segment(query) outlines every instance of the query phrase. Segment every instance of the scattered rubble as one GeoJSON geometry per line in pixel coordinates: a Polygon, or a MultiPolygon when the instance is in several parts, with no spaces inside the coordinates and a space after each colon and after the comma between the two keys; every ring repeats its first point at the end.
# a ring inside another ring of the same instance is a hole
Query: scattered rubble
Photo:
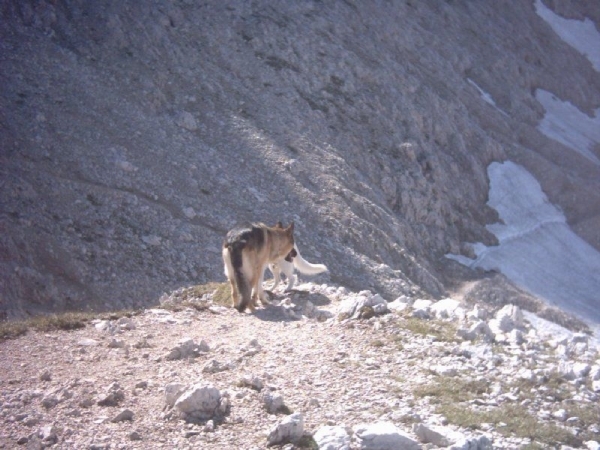
{"type": "Polygon", "coordinates": [[[354,293],[334,286],[305,283],[291,293],[273,293],[270,305],[250,314],[241,314],[229,307],[214,315],[212,307],[173,311],[147,310],[124,322],[118,319],[68,332],[32,333],[0,343],[0,354],[7,369],[0,373],[0,443],[6,448],[23,445],[33,448],[116,448],[125,441],[128,448],[139,449],[161,446],[183,448],[301,448],[311,445],[330,450],[410,448],[468,450],[502,449],[536,445],[546,448],[597,448],[600,436],[597,418],[600,395],[600,360],[597,341],[587,334],[575,331],[554,339],[537,330],[515,305],[506,305],[488,313],[450,298],[437,301],[404,296],[390,303],[369,291],[354,293]],[[453,406],[480,418],[473,426],[460,424],[453,406]],[[513,416],[519,414],[518,420],[536,424],[537,434],[521,434],[513,416]],[[291,302],[302,306],[299,316],[291,317],[284,311],[291,302]],[[327,314],[312,315],[308,301],[327,314]],[[142,340],[150,345],[135,346],[142,340]]]}

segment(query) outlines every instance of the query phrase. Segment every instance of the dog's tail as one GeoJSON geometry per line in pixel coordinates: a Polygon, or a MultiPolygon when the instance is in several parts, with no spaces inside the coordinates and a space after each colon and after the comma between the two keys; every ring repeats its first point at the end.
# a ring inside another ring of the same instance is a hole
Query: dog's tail
{"type": "Polygon", "coordinates": [[[240,297],[238,306],[236,304],[236,309],[240,312],[244,312],[250,302],[251,296],[251,287],[242,270],[243,262],[243,256],[242,256],[244,245],[236,245],[235,243],[226,245],[228,252],[230,264],[230,271],[232,268],[232,274],[240,297]]]}
{"type": "Polygon", "coordinates": [[[300,272],[304,274],[309,275],[317,274],[328,271],[328,269],[325,265],[321,264],[314,264],[310,263],[303,259],[295,243],[294,248],[297,254],[293,259],[293,264],[296,269],[300,272]]]}

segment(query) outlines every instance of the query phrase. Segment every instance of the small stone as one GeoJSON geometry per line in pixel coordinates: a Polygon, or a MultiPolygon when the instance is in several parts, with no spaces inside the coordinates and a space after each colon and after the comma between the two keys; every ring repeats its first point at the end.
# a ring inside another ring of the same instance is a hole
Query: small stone
{"type": "Polygon", "coordinates": [[[600,444],[599,442],[590,440],[591,441],[586,441],[584,444],[588,450],[600,450],[600,444]]]}
{"type": "Polygon", "coordinates": [[[36,417],[29,417],[24,421],[24,425],[30,427],[37,425],[40,421],[40,419],[36,417]]]}
{"type": "Polygon", "coordinates": [[[132,431],[128,436],[130,440],[134,441],[138,441],[143,439],[142,438],[140,434],[136,431],[132,431]]]}
{"type": "Polygon", "coordinates": [[[115,423],[125,421],[132,421],[134,416],[134,414],[131,410],[127,409],[125,409],[112,419],[111,422],[115,423]]]}
{"type": "Polygon", "coordinates": [[[214,359],[210,359],[204,366],[202,370],[203,373],[216,373],[224,371],[230,369],[230,366],[226,364],[223,364],[214,359]]]}
{"type": "Polygon", "coordinates": [[[175,121],[178,126],[185,129],[189,131],[194,131],[198,129],[198,125],[195,117],[191,113],[187,111],[182,111],[178,116],[175,121]]]}
{"type": "Polygon", "coordinates": [[[210,351],[208,344],[203,340],[197,345],[192,338],[182,338],[178,343],[165,357],[166,360],[174,360],[197,357],[201,353],[205,353],[210,351]]]}
{"type": "Polygon", "coordinates": [[[125,345],[124,341],[115,339],[113,338],[108,344],[108,348],[121,348],[125,347],[125,345]]]}
{"type": "Polygon", "coordinates": [[[41,428],[38,434],[41,439],[45,447],[49,447],[57,443],[58,441],[57,431],[55,427],[51,425],[48,425],[41,428]]]}
{"type": "Polygon", "coordinates": [[[263,389],[263,383],[258,377],[251,375],[244,375],[240,380],[238,383],[239,386],[245,386],[251,388],[255,390],[260,391],[263,389]]]}
{"type": "Polygon", "coordinates": [[[59,402],[59,400],[54,396],[47,396],[42,399],[42,406],[47,409],[50,409],[56,406],[59,402]]]}
{"type": "Polygon", "coordinates": [[[78,405],[83,408],[88,408],[92,406],[93,406],[94,402],[93,398],[87,397],[79,401],[78,405]]]}
{"type": "Polygon", "coordinates": [[[40,380],[43,381],[51,381],[52,379],[51,374],[47,369],[40,374],[40,380]]]}
{"type": "Polygon", "coordinates": [[[568,414],[566,410],[562,409],[555,411],[552,415],[554,418],[562,422],[566,421],[568,417],[568,414]]]}
{"type": "Polygon", "coordinates": [[[423,443],[431,443],[439,447],[446,447],[465,437],[447,428],[445,428],[420,423],[413,425],[413,431],[418,438],[423,443]]]}
{"type": "Polygon", "coordinates": [[[276,414],[282,407],[283,409],[284,403],[283,398],[281,394],[267,391],[263,395],[263,402],[265,406],[267,411],[271,414],[276,414]]]}
{"type": "Polygon", "coordinates": [[[142,236],[141,238],[144,243],[148,245],[155,246],[160,246],[163,240],[159,237],[154,235],[148,235],[146,236],[142,236]]]}
{"type": "Polygon", "coordinates": [[[477,437],[471,438],[465,438],[446,448],[449,450],[470,450],[474,449],[479,450],[492,450],[492,445],[490,441],[487,437],[482,435],[477,437]]]}
{"type": "Polygon", "coordinates": [[[189,219],[192,219],[196,217],[196,213],[194,209],[191,207],[186,207],[188,208],[184,208],[183,211],[184,215],[189,219]]]}
{"type": "Polygon", "coordinates": [[[172,408],[177,400],[185,390],[185,386],[180,383],[171,383],[166,385],[164,389],[166,404],[172,408]]]}
{"type": "Polygon", "coordinates": [[[97,403],[100,406],[106,406],[111,407],[116,406],[123,400],[125,396],[122,390],[116,390],[118,391],[110,392],[101,398],[97,403]]]}

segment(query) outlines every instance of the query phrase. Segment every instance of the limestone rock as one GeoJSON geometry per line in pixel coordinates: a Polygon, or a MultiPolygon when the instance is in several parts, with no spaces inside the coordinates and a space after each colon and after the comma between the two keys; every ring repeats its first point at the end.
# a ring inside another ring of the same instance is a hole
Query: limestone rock
{"type": "Polygon", "coordinates": [[[448,428],[420,423],[413,426],[413,431],[418,438],[423,443],[430,443],[440,447],[446,447],[451,445],[464,438],[464,436],[449,429],[448,428]]]}
{"type": "Polygon", "coordinates": [[[353,429],[361,450],[418,450],[422,447],[416,441],[403,432],[390,422],[376,422],[378,423],[357,425],[353,429]]]}
{"type": "Polygon", "coordinates": [[[514,305],[506,305],[496,313],[494,319],[491,320],[489,324],[491,329],[497,332],[507,333],[516,328],[523,328],[523,314],[520,308],[514,305]]]}
{"type": "Polygon", "coordinates": [[[221,395],[220,391],[210,384],[198,383],[185,390],[174,403],[174,407],[185,416],[189,416],[198,419],[211,419],[218,413],[221,402],[221,395]]]}
{"type": "Polygon", "coordinates": [[[268,446],[298,441],[303,435],[304,431],[304,418],[302,413],[294,413],[286,417],[274,426],[269,433],[267,439],[267,444],[268,446]]]}
{"type": "Polygon", "coordinates": [[[166,360],[173,360],[197,357],[199,354],[208,352],[210,350],[207,344],[202,340],[199,344],[195,343],[192,338],[184,338],[179,341],[175,347],[173,347],[165,357],[166,360]]]}
{"type": "Polygon", "coordinates": [[[258,377],[254,375],[250,374],[245,374],[239,379],[238,385],[241,386],[248,387],[257,391],[261,391],[263,389],[264,385],[263,381],[258,377]]]}
{"type": "Polygon", "coordinates": [[[318,446],[319,450],[350,450],[351,438],[344,427],[338,426],[322,426],[314,433],[313,438],[318,446]]]}
{"type": "Polygon", "coordinates": [[[115,423],[125,421],[132,421],[134,416],[134,412],[128,409],[125,409],[112,419],[111,422],[115,423]]]}
{"type": "Polygon", "coordinates": [[[171,407],[174,406],[177,400],[185,390],[185,385],[178,383],[169,383],[164,387],[165,398],[166,404],[171,407]]]}
{"type": "Polygon", "coordinates": [[[434,316],[440,319],[446,319],[455,318],[459,319],[466,316],[466,312],[462,307],[460,302],[451,298],[447,298],[438,301],[434,303],[429,307],[434,316]]]}
{"type": "Polygon", "coordinates": [[[281,410],[284,406],[284,401],[282,395],[276,392],[267,391],[263,394],[262,399],[266,409],[270,414],[274,414],[281,410]]]}
{"type": "Polygon", "coordinates": [[[463,439],[448,447],[447,446],[448,450],[492,450],[492,444],[490,440],[486,436],[482,435],[481,436],[468,438],[463,439]]]}
{"type": "Polygon", "coordinates": [[[350,296],[343,300],[338,309],[337,316],[339,320],[352,319],[368,318],[374,315],[380,315],[386,313],[388,310],[386,301],[378,294],[373,294],[369,291],[362,291],[357,294],[350,296]]]}

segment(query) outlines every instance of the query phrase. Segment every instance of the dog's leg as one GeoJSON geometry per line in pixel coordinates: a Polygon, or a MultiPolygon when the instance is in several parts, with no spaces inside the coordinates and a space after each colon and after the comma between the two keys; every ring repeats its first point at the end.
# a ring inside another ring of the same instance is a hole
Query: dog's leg
{"type": "Polygon", "coordinates": [[[286,288],[285,291],[291,291],[293,287],[295,282],[294,267],[292,263],[282,264],[282,269],[287,277],[287,281],[288,283],[286,288]]]}
{"type": "Polygon", "coordinates": [[[248,307],[252,312],[254,309],[252,302],[252,289],[253,265],[251,264],[252,260],[245,252],[242,256],[242,265],[238,271],[237,280],[237,285],[239,294],[237,310],[242,312],[248,307]]]}
{"type": "Polygon", "coordinates": [[[251,309],[253,312],[258,305],[258,297],[260,293],[259,282],[263,278],[258,267],[258,263],[255,258],[252,262],[252,272],[249,276],[249,280],[252,292],[250,304],[251,305],[251,309]]]}
{"type": "Polygon", "coordinates": [[[239,294],[236,285],[235,281],[231,279],[229,279],[229,281],[231,289],[232,302],[232,306],[237,309],[239,304],[239,294]]]}
{"type": "Polygon", "coordinates": [[[230,285],[232,302],[232,306],[237,309],[239,302],[239,293],[237,287],[235,278],[235,274],[231,259],[231,255],[229,249],[224,248],[222,253],[224,264],[224,272],[227,278],[230,285]]]}
{"type": "Polygon", "coordinates": [[[263,305],[266,305],[270,303],[266,298],[266,295],[263,289],[264,274],[265,268],[266,270],[266,265],[265,265],[260,268],[259,269],[259,279],[257,284],[258,288],[258,297],[263,305]]]}
{"type": "Polygon", "coordinates": [[[272,273],[274,278],[273,283],[273,285],[269,289],[274,290],[279,284],[281,280],[280,276],[281,272],[280,265],[277,263],[272,263],[274,264],[269,264],[269,268],[272,273]]]}

